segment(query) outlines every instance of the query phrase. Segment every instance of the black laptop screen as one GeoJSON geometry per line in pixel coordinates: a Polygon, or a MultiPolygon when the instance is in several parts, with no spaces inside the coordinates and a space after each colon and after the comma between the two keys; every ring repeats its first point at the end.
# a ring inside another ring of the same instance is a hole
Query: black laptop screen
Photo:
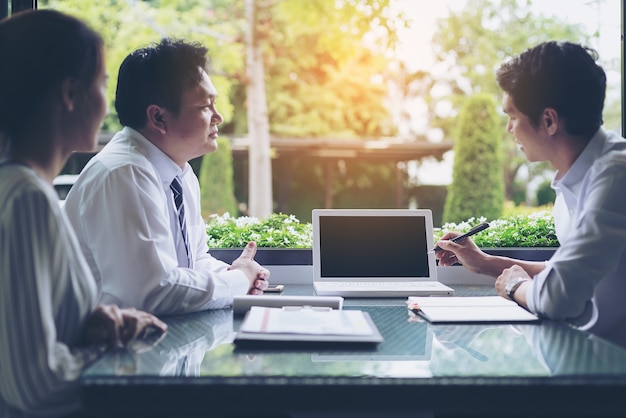
{"type": "Polygon", "coordinates": [[[424,217],[418,216],[319,216],[320,263],[321,277],[363,277],[367,278],[386,277],[429,277],[429,269],[427,251],[426,223],[424,217]]]}

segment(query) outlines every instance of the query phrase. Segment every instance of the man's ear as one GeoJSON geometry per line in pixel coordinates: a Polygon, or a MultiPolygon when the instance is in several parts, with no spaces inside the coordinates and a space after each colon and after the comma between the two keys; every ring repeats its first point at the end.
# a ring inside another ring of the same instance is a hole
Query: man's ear
{"type": "Polygon", "coordinates": [[[551,108],[546,108],[543,113],[542,118],[542,122],[547,131],[549,135],[554,135],[558,131],[559,117],[558,113],[555,109],[551,108]]]}
{"type": "Polygon", "coordinates": [[[167,127],[164,109],[157,105],[149,105],[146,112],[147,116],[147,125],[153,129],[158,131],[163,134],[167,134],[167,127]]]}

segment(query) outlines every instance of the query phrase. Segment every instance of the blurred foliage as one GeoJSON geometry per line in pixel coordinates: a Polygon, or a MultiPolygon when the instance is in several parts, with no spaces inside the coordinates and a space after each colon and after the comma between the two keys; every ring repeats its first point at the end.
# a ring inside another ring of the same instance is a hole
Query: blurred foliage
{"type": "Polygon", "coordinates": [[[545,205],[539,206],[527,206],[522,204],[518,206],[511,201],[506,201],[504,207],[504,212],[503,217],[523,215],[530,215],[536,213],[545,213],[553,211],[553,202],[545,205]]]}
{"type": "MultiPolygon", "coordinates": [[[[279,212],[294,214],[299,219],[305,221],[311,221],[311,209],[325,207],[326,190],[325,183],[328,175],[332,177],[330,194],[333,208],[396,208],[396,192],[395,185],[398,168],[394,162],[362,161],[353,158],[344,160],[329,160],[325,161],[294,157],[296,158],[274,160],[273,167],[273,173],[275,196],[279,203],[287,202],[277,207],[279,212]]],[[[406,176],[405,172],[400,174],[406,176]]]]}
{"type": "MultiPolygon", "coordinates": [[[[404,17],[389,8],[390,0],[352,0],[348,1],[320,0],[308,3],[297,0],[285,0],[277,2],[257,2],[257,36],[263,46],[270,125],[272,135],[300,137],[305,136],[357,137],[391,135],[396,131],[384,103],[387,92],[382,78],[389,59],[384,54],[396,42],[395,29],[406,24],[404,17]]],[[[166,36],[200,42],[209,48],[212,59],[212,80],[219,93],[217,107],[226,120],[222,131],[238,134],[247,133],[245,86],[247,80],[245,63],[245,26],[243,0],[152,0],[148,1],[104,0],[86,3],[82,0],[40,0],[38,6],[67,12],[85,20],[102,35],[106,42],[107,68],[110,81],[107,89],[111,114],[106,118],[103,130],[113,132],[120,128],[113,105],[118,69],[124,57],[137,48],[155,42],[166,36]]]]}
{"type": "Polygon", "coordinates": [[[232,119],[233,107],[229,99],[232,86],[231,74],[241,72],[243,68],[243,45],[233,42],[238,39],[239,28],[230,21],[233,8],[238,2],[213,0],[216,9],[208,8],[205,1],[197,0],[162,0],[140,1],[116,0],[99,0],[95,2],[86,2],[82,0],[38,0],[38,8],[51,8],[69,13],[86,21],[103,36],[106,48],[107,71],[109,76],[107,91],[110,113],[105,120],[102,131],[109,132],[117,131],[120,127],[114,105],[114,101],[118,70],[121,63],[126,56],[137,48],[159,42],[161,38],[167,36],[199,42],[209,48],[212,59],[212,80],[218,91],[217,107],[226,121],[232,119]]]}
{"type": "Polygon", "coordinates": [[[217,141],[218,145],[217,151],[204,155],[200,167],[199,176],[199,181],[201,193],[201,205],[202,215],[205,219],[211,214],[237,213],[237,204],[234,193],[233,174],[233,161],[230,143],[228,139],[224,137],[218,137],[217,141]]]}
{"type": "Polygon", "coordinates": [[[395,28],[405,24],[401,15],[393,13],[389,6],[390,1],[350,1],[320,0],[314,1],[286,0],[278,3],[266,12],[272,15],[266,19],[272,26],[267,33],[268,42],[264,51],[266,64],[268,103],[272,133],[279,136],[296,137],[371,137],[395,135],[396,131],[385,103],[388,91],[383,77],[390,60],[384,54],[395,41],[395,28]]]}
{"type": "Polygon", "coordinates": [[[551,181],[548,180],[539,185],[536,194],[536,203],[540,206],[553,203],[556,198],[556,194],[555,190],[551,186],[551,181]]]}
{"type": "Polygon", "coordinates": [[[455,135],[455,156],[453,168],[453,180],[449,187],[444,209],[443,222],[457,222],[479,214],[490,219],[495,219],[502,215],[504,199],[504,186],[501,168],[502,164],[502,156],[499,141],[499,120],[494,99],[491,95],[483,93],[474,95],[468,98],[458,119],[458,130],[455,135]]]}
{"type": "Polygon", "coordinates": [[[431,209],[433,219],[433,223],[435,227],[441,227],[443,220],[443,211],[448,191],[448,186],[444,185],[419,185],[408,188],[407,193],[410,200],[415,202],[417,208],[431,209]]]}
{"type": "MultiPolygon", "coordinates": [[[[559,243],[556,235],[552,213],[548,211],[541,211],[528,214],[508,215],[501,218],[489,221],[491,227],[471,237],[479,247],[486,248],[511,247],[558,247],[559,243]]],[[[434,242],[438,240],[447,232],[452,231],[464,233],[479,223],[487,221],[487,218],[481,217],[477,218],[473,217],[458,223],[446,223],[440,228],[435,228],[434,235],[434,242]]]]}

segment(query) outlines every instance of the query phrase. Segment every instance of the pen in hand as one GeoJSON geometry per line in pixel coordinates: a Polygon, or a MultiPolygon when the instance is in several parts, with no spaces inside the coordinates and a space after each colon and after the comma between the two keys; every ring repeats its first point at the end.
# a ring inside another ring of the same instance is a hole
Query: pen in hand
{"type": "MultiPolygon", "coordinates": [[[[476,226],[471,229],[466,233],[451,239],[451,241],[456,243],[457,242],[476,234],[486,229],[490,226],[488,222],[484,222],[476,226]]],[[[432,253],[441,250],[441,248],[437,245],[430,251],[427,253],[432,253]]]]}

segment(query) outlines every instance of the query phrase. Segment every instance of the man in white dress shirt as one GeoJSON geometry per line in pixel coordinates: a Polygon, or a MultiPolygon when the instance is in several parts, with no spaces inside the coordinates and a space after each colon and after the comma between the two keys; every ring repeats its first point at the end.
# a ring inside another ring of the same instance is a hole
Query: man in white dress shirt
{"type": "Polygon", "coordinates": [[[544,263],[529,262],[488,255],[478,249],[471,239],[456,243],[449,241],[457,233],[447,233],[438,244],[443,250],[436,255],[441,265],[450,265],[459,262],[471,271],[494,276],[497,292],[543,317],[566,321],[582,329],[626,347],[626,193],[626,141],[618,135],[601,128],[606,86],[606,74],[597,63],[597,52],[579,45],[565,42],[547,42],[530,49],[502,65],[497,74],[497,82],[504,92],[503,109],[509,118],[507,129],[513,135],[529,161],[549,161],[556,170],[552,185],[557,195],[554,208],[555,227],[560,246],[550,260],[544,263]]]}
{"type": "Polygon", "coordinates": [[[269,272],[255,261],[256,244],[252,241],[231,265],[214,258],[208,253],[206,227],[200,212],[200,193],[198,180],[187,161],[217,150],[218,125],[224,121],[215,106],[217,92],[205,70],[207,66],[207,49],[202,46],[178,40],[165,39],[158,44],[135,51],[124,60],[119,71],[115,107],[124,128],[87,164],[67,197],[64,208],[72,224],[101,291],[101,302],[136,308],[159,314],[183,313],[202,310],[223,308],[231,304],[235,295],[261,294],[268,284],[269,272]]]}

